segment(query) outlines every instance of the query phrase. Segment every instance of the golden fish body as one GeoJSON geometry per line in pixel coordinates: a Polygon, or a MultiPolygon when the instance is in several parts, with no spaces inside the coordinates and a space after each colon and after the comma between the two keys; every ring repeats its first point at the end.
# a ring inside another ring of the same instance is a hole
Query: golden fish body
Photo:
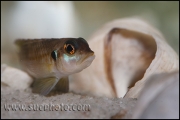
{"type": "Polygon", "coordinates": [[[57,82],[59,87],[59,83],[61,88],[58,88],[63,92],[67,92],[69,88],[69,86],[68,75],[79,72],[89,66],[95,58],[94,53],[89,47],[88,43],[82,38],[63,38],[59,39],[44,39],[24,40],[22,39],[15,42],[20,48],[19,54],[20,62],[22,65],[25,71],[33,77],[35,78],[33,85],[33,91],[44,95],[46,95],[56,86],[57,82]]]}

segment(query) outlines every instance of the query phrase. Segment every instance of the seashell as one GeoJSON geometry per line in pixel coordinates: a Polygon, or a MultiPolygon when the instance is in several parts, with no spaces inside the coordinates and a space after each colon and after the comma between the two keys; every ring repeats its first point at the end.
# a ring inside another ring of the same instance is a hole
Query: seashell
{"type": "Polygon", "coordinates": [[[167,43],[164,38],[159,31],[152,27],[147,23],[140,19],[136,18],[125,18],[115,20],[107,24],[99,30],[88,40],[90,47],[95,53],[96,57],[92,64],[86,69],[79,73],[70,76],[70,90],[82,94],[86,93],[97,96],[118,97],[127,97],[138,98],[139,94],[143,88],[146,81],[151,75],[166,72],[170,72],[175,70],[179,70],[179,58],[176,53],[167,43]]]}
{"type": "Polygon", "coordinates": [[[151,118],[156,119],[166,119],[171,118],[175,119],[179,118],[179,71],[173,71],[175,72],[167,73],[163,73],[154,75],[148,79],[145,85],[145,86],[140,94],[138,101],[136,105],[133,110],[133,113],[132,118],[135,119],[147,119],[151,118]]]}
{"type": "Polygon", "coordinates": [[[22,90],[26,89],[30,86],[33,81],[33,79],[26,73],[25,72],[15,68],[9,66],[5,64],[2,64],[1,67],[1,85],[6,86],[7,86],[16,90],[22,90]]]}

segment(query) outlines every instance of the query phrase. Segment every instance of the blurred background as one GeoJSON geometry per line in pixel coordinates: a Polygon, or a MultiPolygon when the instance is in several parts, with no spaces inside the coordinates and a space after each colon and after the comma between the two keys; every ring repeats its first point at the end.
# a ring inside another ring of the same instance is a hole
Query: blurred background
{"type": "Polygon", "coordinates": [[[1,4],[1,64],[5,63],[11,66],[19,68],[19,65],[16,50],[16,46],[14,45],[14,41],[19,38],[51,38],[74,37],[82,37],[87,40],[95,31],[101,27],[106,23],[118,18],[131,17],[140,17],[147,21],[155,27],[160,30],[165,37],[167,41],[179,55],[179,1],[171,2],[124,2],[120,1],[114,2],[77,2],[65,1],[59,2],[41,1],[43,2],[35,1],[28,1],[20,2],[22,1],[11,2],[2,1],[1,4]]]}

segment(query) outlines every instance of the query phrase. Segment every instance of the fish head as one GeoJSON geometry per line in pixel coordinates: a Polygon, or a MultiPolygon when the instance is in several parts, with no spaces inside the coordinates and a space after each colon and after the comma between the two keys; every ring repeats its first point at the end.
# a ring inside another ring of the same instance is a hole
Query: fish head
{"type": "Polygon", "coordinates": [[[59,61],[59,64],[61,64],[61,67],[58,68],[62,69],[60,71],[65,74],[70,74],[79,72],[86,68],[91,64],[95,57],[94,53],[90,48],[86,40],[82,38],[72,38],[68,39],[64,42],[63,49],[61,54],[62,54],[59,61]]]}

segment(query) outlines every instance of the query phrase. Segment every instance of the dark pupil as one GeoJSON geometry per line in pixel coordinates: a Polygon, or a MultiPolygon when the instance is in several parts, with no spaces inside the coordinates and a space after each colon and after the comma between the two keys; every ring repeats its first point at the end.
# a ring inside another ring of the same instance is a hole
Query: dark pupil
{"type": "Polygon", "coordinates": [[[71,45],[68,45],[67,48],[67,52],[70,53],[73,49],[71,45]]]}

